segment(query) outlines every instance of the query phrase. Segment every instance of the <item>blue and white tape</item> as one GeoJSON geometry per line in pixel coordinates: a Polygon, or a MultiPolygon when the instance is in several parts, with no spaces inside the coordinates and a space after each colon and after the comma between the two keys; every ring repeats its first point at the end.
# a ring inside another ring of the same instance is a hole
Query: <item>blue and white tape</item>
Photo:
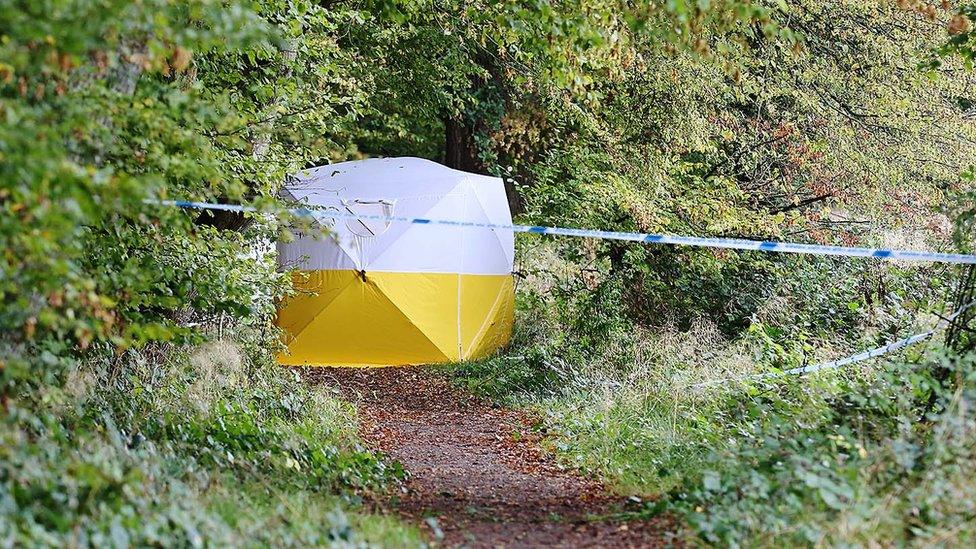
{"type": "Polygon", "coordinates": [[[737,378],[728,378],[691,385],[692,388],[700,388],[733,382],[738,382],[776,378],[791,375],[802,375],[824,370],[837,369],[851,364],[878,357],[890,352],[925,341],[947,326],[967,310],[974,306],[976,302],[971,302],[956,310],[953,314],[941,320],[933,329],[837,360],[822,362],[817,364],[777,371],[763,373],[737,378]]]}
{"type": "MultiPolygon", "coordinates": [[[[976,264],[976,255],[906,250],[835,246],[725,238],[712,238],[644,233],[622,232],[569,228],[521,225],[507,225],[451,220],[368,215],[299,208],[288,210],[294,214],[319,218],[344,219],[359,219],[463,227],[473,227],[497,230],[509,230],[513,232],[647,243],[699,247],[828,256],[875,258],[879,259],[962,264],[976,264]]],[[[146,200],[147,203],[193,209],[241,212],[257,212],[256,207],[175,200],[146,200]]]]}
{"type": "MultiPolygon", "coordinates": [[[[296,215],[333,219],[362,219],[419,224],[428,224],[458,227],[475,227],[496,230],[510,230],[514,232],[567,236],[636,242],[757,251],[848,257],[865,257],[881,259],[966,264],[976,264],[976,255],[915,251],[815,245],[809,244],[718,238],[709,238],[653,234],[521,225],[510,225],[435,219],[380,216],[298,208],[288,210],[296,215]]],[[[943,320],[933,329],[837,360],[824,362],[812,365],[736,378],[718,380],[692,385],[691,388],[701,388],[729,382],[766,379],[791,375],[801,375],[831,369],[835,369],[876,357],[926,340],[976,304],[972,302],[965,305],[943,320]]],[[[160,200],[146,199],[148,204],[194,209],[239,212],[258,212],[257,207],[174,200],[160,200]]]]}

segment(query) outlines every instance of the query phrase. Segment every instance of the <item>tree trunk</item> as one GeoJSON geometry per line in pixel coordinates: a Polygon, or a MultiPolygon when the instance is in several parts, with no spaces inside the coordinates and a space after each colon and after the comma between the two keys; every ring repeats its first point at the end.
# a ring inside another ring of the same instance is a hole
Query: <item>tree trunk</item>
{"type": "MultiPolygon", "coordinates": [[[[962,312],[949,324],[946,334],[946,346],[956,354],[960,356],[973,351],[976,346],[976,340],[969,326],[976,315],[972,308],[967,307],[976,299],[976,266],[968,265],[953,299],[953,310],[962,312]]],[[[950,391],[950,384],[957,388],[962,381],[959,377],[959,372],[944,366],[936,366],[933,375],[946,392],[950,391]]],[[[933,390],[928,399],[926,409],[930,411],[935,411],[939,402],[939,391],[933,390]]]]}
{"type": "MultiPolygon", "coordinates": [[[[444,155],[444,164],[448,167],[472,173],[485,174],[487,170],[479,155],[474,137],[477,128],[461,120],[448,117],[444,119],[445,134],[444,155]]],[[[503,178],[505,190],[510,209],[513,214],[522,212],[522,205],[514,185],[514,181],[508,178],[503,178]]]]}
{"type": "Polygon", "coordinates": [[[444,157],[444,164],[450,168],[473,173],[484,173],[485,169],[477,153],[477,147],[474,141],[474,128],[455,118],[448,117],[444,119],[445,134],[444,157]]]}

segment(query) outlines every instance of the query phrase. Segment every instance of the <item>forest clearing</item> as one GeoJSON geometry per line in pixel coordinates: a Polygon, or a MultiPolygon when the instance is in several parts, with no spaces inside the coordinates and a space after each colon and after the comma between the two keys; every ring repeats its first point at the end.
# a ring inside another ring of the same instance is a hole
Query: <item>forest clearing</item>
{"type": "Polygon", "coordinates": [[[0,0],[0,547],[287,546],[361,547],[972,546],[976,539],[976,70],[976,5],[960,2],[813,0],[526,1],[520,0],[0,0]]]}

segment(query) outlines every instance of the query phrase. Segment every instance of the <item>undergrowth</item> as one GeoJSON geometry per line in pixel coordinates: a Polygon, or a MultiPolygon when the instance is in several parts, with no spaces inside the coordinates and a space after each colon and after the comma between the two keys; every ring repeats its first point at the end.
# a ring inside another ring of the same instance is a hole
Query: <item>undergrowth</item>
{"type": "Polygon", "coordinates": [[[865,300],[863,286],[838,284],[822,293],[813,289],[825,282],[815,263],[797,262],[777,267],[792,270],[790,286],[773,289],[747,321],[748,327],[731,335],[714,321],[699,317],[683,326],[661,318],[656,325],[635,322],[613,304],[622,291],[618,279],[604,271],[584,295],[561,291],[579,282],[573,270],[538,252],[533,274],[521,280],[515,340],[504,356],[462,365],[453,372],[457,382],[490,397],[537,410],[548,446],[562,461],[605,478],[617,491],[644,500],[643,510],[629,516],[640,517],[666,512],[682,518],[689,543],[772,546],[784,543],[840,545],[965,545],[976,538],[976,484],[968,473],[976,461],[976,357],[951,355],[937,342],[879,360],[813,376],[737,381],[752,374],[834,358],[930,327],[936,319],[923,311],[940,304],[937,278],[920,285],[924,271],[880,271],[873,266],[845,278],[869,284],[872,276],[884,276],[887,287],[919,288],[914,299],[865,300]],[[938,367],[950,372],[953,383],[944,385],[932,374],[938,367]],[[836,323],[833,330],[811,316],[831,316],[836,323]]]}
{"type": "Polygon", "coordinates": [[[361,446],[357,435],[354,409],[336,396],[303,382],[296,373],[270,363],[266,353],[245,353],[237,343],[221,339],[190,348],[155,346],[116,357],[77,363],[67,368],[61,382],[23,393],[8,401],[0,432],[0,544],[19,546],[311,546],[422,546],[421,533],[388,517],[368,514],[361,500],[402,479],[403,471],[361,446]]]}

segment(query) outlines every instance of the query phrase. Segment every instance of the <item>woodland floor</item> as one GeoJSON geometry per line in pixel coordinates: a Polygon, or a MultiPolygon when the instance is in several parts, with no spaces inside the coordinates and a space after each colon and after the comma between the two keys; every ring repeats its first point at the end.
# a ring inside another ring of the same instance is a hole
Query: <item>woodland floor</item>
{"type": "Polygon", "coordinates": [[[538,435],[533,434],[531,418],[526,413],[496,406],[452,386],[445,377],[429,369],[413,367],[368,369],[318,369],[309,374],[310,381],[331,385],[358,405],[363,436],[369,444],[401,463],[409,475],[403,494],[377,505],[421,526],[435,544],[453,547],[643,547],[673,544],[673,525],[665,519],[620,522],[612,517],[627,509],[628,499],[612,494],[604,485],[558,465],[540,446],[538,435]]]}

